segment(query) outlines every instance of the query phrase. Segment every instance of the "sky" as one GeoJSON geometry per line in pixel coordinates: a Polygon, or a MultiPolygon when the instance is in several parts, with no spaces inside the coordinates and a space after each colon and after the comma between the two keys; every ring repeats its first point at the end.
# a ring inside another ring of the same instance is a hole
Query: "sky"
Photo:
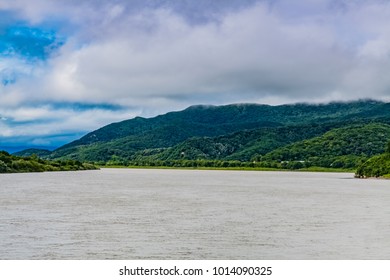
{"type": "Polygon", "coordinates": [[[369,98],[390,102],[390,0],[155,0],[0,0],[0,149],[16,150],[23,147],[45,147],[53,149],[107,124],[139,116],[150,117],[198,104],[220,105],[234,103],[280,104],[301,102],[318,103],[355,100],[369,98]]]}

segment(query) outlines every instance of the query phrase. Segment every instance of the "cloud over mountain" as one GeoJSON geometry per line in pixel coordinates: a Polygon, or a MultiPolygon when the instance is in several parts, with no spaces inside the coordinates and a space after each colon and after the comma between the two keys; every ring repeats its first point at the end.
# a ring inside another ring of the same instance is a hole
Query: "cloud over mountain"
{"type": "Polygon", "coordinates": [[[5,131],[10,131],[16,136],[31,129],[44,127],[42,135],[58,134],[58,128],[72,123],[71,118],[74,114],[85,114],[85,120],[74,128],[74,133],[90,130],[109,122],[139,115],[148,116],[185,107],[192,104],[222,104],[238,102],[286,103],[291,102],[323,102],[335,100],[349,100],[368,97],[389,100],[390,84],[386,74],[390,71],[390,5],[382,0],[366,1],[305,0],[295,1],[198,1],[123,1],[86,1],[41,0],[35,1],[7,0],[0,3],[0,13],[4,15],[0,21],[0,115],[7,119],[0,122],[5,131]],[[92,109],[87,106],[81,110],[67,107],[68,114],[59,119],[55,117],[60,112],[53,104],[108,104],[114,107],[101,107],[99,114],[94,114],[92,109]],[[20,43],[24,36],[10,38],[10,31],[19,28],[34,40],[32,45],[20,43]],[[25,112],[26,120],[20,121],[17,114],[21,110],[25,112]],[[39,119],[33,112],[47,110],[39,119]],[[4,51],[6,44],[18,52],[4,51]]]}

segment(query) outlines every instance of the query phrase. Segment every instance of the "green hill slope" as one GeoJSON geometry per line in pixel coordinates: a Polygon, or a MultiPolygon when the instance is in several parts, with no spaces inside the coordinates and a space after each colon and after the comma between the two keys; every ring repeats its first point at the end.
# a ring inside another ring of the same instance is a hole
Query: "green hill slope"
{"type": "Polygon", "coordinates": [[[182,159],[191,160],[206,159],[250,161],[254,160],[254,156],[263,155],[275,149],[297,141],[323,134],[335,125],[323,124],[325,125],[313,125],[291,126],[272,128],[265,128],[253,130],[246,130],[227,135],[216,137],[203,137],[191,138],[171,148],[166,149],[161,152],[149,157],[152,159],[159,160],[178,160],[182,159]]]}
{"type": "Polygon", "coordinates": [[[261,161],[269,161],[286,162],[297,161],[310,166],[315,166],[341,168],[353,168],[370,157],[384,152],[384,148],[390,137],[390,126],[386,124],[374,123],[363,125],[355,125],[334,129],[321,136],[310,139],[297,142],[277,149],[261,157],[261,161]]]}
{"type": "Polygon", "coordinates": [[[275,106],[250,104],[241,104],[221,106],[193,106],[179,112],[174,112],[148,119],[139,117],[121,122],[108,125],[90,133],[78,140],[64,146],[51,153],[50,158],[57,158],[99,162],[132,160],[142,157],[161,159],[177,158],[182,155],[183,149],[187,157],[198,158],[201,154],[205,158],[219,159],[250,160],[256,155],[262,155],[272,150],[297,141],[320,135],[319,133],[331,128],[353,123],[365,122],[369,120],[378,120],[390,123],[390,115],[389,104],[375,101],[359,101],[347,103],[334,103],[323,105],[300,104],[275,106]],[[297,127],[307,125],[311,127],[319,126],[312,131],[303,130],[299,131],[297,127]],[[283,128],[287,131],[277,131],[283,128]]]}
{"type": "MultiPolygon", "coordinates": [[[[320,122],[334,120],[338,120],[347,116],[351,116],[351,118],[358,118],[368,112],[370,116],[376,116],[370,111],[376,111],[386,104],[376,101],[360,101],[348,103],[334,103],[317,105],[307,104],[298,104],[274,106],[254,104],[237,104],[222,106],[192,106],[182,111],[169,113],[148,119],[139,117],[108,125],[90,133],[80,139],[62,147],[61,149],[72,146],[83,145],[100,142],[107,142],[116,139],[132,135],[141,135],[152,132],[159,134],[158,131],[165,130],[177,131],[182,130],[188,135],[196,136],[197,134],[206,136],[221,135],[247,129],[277,126],[281,124],[293,124],[309,122],[320,122]]],[[[389,117],[389,112],[385,115],[389,117]]]]}

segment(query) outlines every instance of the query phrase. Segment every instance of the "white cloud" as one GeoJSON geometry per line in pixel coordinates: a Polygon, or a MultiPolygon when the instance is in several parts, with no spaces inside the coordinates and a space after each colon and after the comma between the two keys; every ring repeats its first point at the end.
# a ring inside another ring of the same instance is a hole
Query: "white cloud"
{"type": "MultiPolygon", "coordinates": [[[[237,102],[261,102],[281,103],[302,101],[323,102],[334,100],[347,100],[370,97],[389,100],[390,94],[390,83],[387,75],[390,69],[390,8],[386,1],[335,1],[331,0],[273,1],[271,6],[264,1],[235,10],[227,9],[220,13],[213,9],[206,14],[211,20],[194,23],[188,19],[188,11],[180,13],[175,5],[165,1],[165,6],[143,6],[137,1],[137,8],[132,7],[128,1],[50,1],[46,0],[30,1],[2,1],[0,9],[14,9],[32,22],[43,22],[49,15],[70,23],[59,30],[67,35],[67,41],[57,55],[35,69],[33,74],[13,85],[0,88],[0,114],[4,116],[4,110],[11,108],[14,112],[11,117],[16,118],[46,119],[57,114],[57,127],[64,129],[88,129],[94,125],[132,116],[135,112],[147,116],[183,108],[189,105],[201,103],[223,104],[237,102]],[[123,116],[114,111],[94,112],[68,112],[41,106],[40,110],[28,108],[31,102],[38,105],[64,102],[117,104],[129,108],[123,116]],[[79,119],[79,124],[74,117],[83,114],[79,119]]],[[[23,128],[24,133],[34,133],[27,128],[23,128]]],[[[42,129],[52,134],[52,128],[42,129]]]]}
{"type": "Polygon", "coordinates": [[[105,29],[97,26],[103,35],[81,48],[70,48],[52,61],[50,70],[43,78],[40,97],[57,100],[109,102],[145,106],[153,99],[194,100],[194,95],[199,97],[199,101],[205,101],[209,98],[222,101],[225,94],[236,94],[237,100],[248,95],[257,98],[262,95],[274,94],[289,97],[302,94],[324,94],[333,89],[348,66],[347,53],[343,52],[329,28],[319,25],[307,26],[302,24],[290,25],[284,23],[274,15],[263,5],[258,5],[239,13],[226,15],[219,23],[214,22],[197,26],[189,25],[182,17],[165,10],[151,11],[122,19],[115,32],[106,37],[105,29]],[[151,30],[140,32],[131,25],[152,26],[151,30]]]}
{"type": "Polygon", "coordinates": [[[68,108],[57,108],[47,105],[48,106],[34,107],[25,106],[14,110],[5,109],[0,107],[2,114],[0,121],[0,137],[30,137],[34,136],[47,137],[51,135],[57,135],[73,133],[82,131],[85,132],[93,130],[105,125],[109,122],[114,122],[135,117],[139,112],[135,111],[131,112],[128,110],[113,110],[96,108],[87,110],[76,110],[68,108]]]}

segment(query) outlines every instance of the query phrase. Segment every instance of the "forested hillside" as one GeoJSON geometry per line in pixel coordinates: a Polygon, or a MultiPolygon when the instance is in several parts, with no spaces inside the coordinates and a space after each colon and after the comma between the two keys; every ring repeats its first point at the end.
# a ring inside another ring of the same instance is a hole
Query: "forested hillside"
{"type": "Polygon", "coordinates": [[[222,106],[201,106],[203,105],[192,106],[182,111],[169,113],[148,119],[139,117],[108,125],[90,133],[79,139],[58,149],[63,150],[69,147],[84,145],[101,142],[107,142],[112,140],[130,136],[144,136],[149,135],[160,136],[154,140],[166,145],[181,142],[189,136],[211,136],[222,135],[246,129],[252,129],[266,127],[274,127],[282,125],[293,125],[305,123],[318,123],[346,119],[352,120],[357,119],[377,117],[384,117],[390,120],[390,113],[383,107],[390,108],[387,104],[375,101],[359,101],[348,103],[335,103],[315,105],[311,104],[297,104],[276,106],[253,104],[237,104],[222,106]],[[177,140],[169,139],[172,132],[178,138],[177,140]]]}
{"type": "Polygon", "coordinates": [[[279,147],[305,139],[320,135],[332,128],[335,124],[330,125],[328,124],[320,125],[314,124],[312,125],[290,126],[285,126],[273,128],[265,128],[253,130],[246,130],[227,135],[215,137],[199,137],[191,138],[171,148],[166,149],[161,152],[151,156],[151,159],[164,160],[172,160],[189,159],[187,160],[204,159],[237,160],[242,161],[255,161],[258,155],[263,155],[279,147]]]}
{"type": "Polygon", "coordinates": [[[228,136],[214,137],[192,138],[171,148],[150,150],[137,153],[129,159],[134,163],[141,162],[147,165],[156,161],[163,165],[169,163],[178,165],[178,161],[182,161],[184,165],[201,165],[208,161],[216,161],[207,164],[219,166],[221,161],[227,162],[229,166],[251,166],[296,169],[302,168],[317,167],[353,169],[374,155],[382,153],[387,142],[390,137],[390,125],[373,123],[371,124],[359,124],[333,129],[325,125],[271,128],[236,133],[228,136]],[[243,165],[242,161],[248,163],[243,165]]]}
{"type": "MultiPolygon", "coordinates": [[[[309,104],[299,104],[275,106],[252,104],[237,104],[222,106],[193,106],[178,112],[172,112],[152,118],[136,118],[108,125],[86,135],[80,139],[59,148],[51,153],[47,151],[37,151],[42,158],[93,162],[103,165],[114,165],[217,166],[242,166],[284,168],[296,169],[312,167],[343,168],[353,169],[371,157],[383,153],[386,144],[390,138],[390,103],[367,100],[347,103],[334,103],[317,105],[309,104]]],[[[20,155],[30,155],[33,150],[21,152],[20,155]]]]}
{"type": "Polygon", "coordinates": [[[369,158],[373,156],[384,152],[384,148],[390,137],[390,126],[386,124],[382,124],[372,123],[374,124],[348,126],[332,130],[318,137],[301,141],[277,149],[259,158],[263,161],[298,161],[306,165],[326,167],[345,168],[354,168],[359,164],[365,161],[369,158]]]}

